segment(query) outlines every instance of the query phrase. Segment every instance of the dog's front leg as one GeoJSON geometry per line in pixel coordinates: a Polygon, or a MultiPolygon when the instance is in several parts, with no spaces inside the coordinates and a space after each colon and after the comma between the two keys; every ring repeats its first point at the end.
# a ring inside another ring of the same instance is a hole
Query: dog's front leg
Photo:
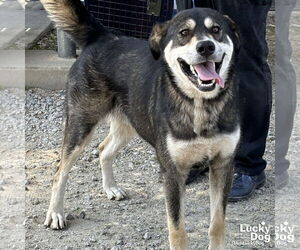
{"type": "Polygon", "coordinates": [[[185,186],[185,177],[178,173],[176,169],[172,167],[172,169],[168,169],[164,176],[164,187],[166,199],[166,204],[168,224],[170,250],[183,250],[187,249],[187,241],[185,228],[184,215],[183,199],[185,186]]]}
{"type": "Polygon", "coordinates": [[[218,159],[213,162],[210,168],[209,174],[210,190],[210,217],[211,215],[209,233],[210,242],[209,249],[212,250],[225,250],[225,242],[224,238],[225,232],[225,223],[224,223],[228,192],[229,192],[231,186],[232,172],[232,165],[231,160],[218,159]]]}
{"type": "Polygon", "coordinates": [[[168,227],[169,235],[169,244],[171,250],[187,250],[187,239],[185,227],[184,214],[184,204],[185,183],[188,172],[189,171],[185,169],[181,169],[175,165],[173,161],[168,153],[167,154],[168,150],[164,148],[163,144],[156,147],[157,157],[163,171],[164,188],[166,204],[167,218],[168,227]]]}
{"type": "Polygon", "coordinates": [[[185,227],[184,218],[184,209],[183,202],[185,187],[186,174],[180,173],[169,157],[165,155],[159,154],[165,150],[158,150],[158,159],[164,171],[163,178],[164,176],[164,188],[166,200],[166,205],[168,221],[169,237],[170,250],[185,250],[187,247],[187,243],[185,227]]]}

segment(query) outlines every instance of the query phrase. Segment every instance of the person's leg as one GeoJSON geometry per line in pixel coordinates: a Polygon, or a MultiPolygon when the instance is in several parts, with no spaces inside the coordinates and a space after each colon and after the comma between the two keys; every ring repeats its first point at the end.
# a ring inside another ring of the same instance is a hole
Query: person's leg
{"type": "Polygon", "coordinates": [[[242,138],[235,160],[235,171],[246,175],[255,176],[261,174],[266,166],[266,161],[263,159],[268,131],[272,100],[271,83],[271,73],[267,61],[268,49],[266,41],[266,18],[271,5],[271,0],[247,0],[243,1],[233,0],[195,0],[195,7],[206,7],[213,8],[230,17],[236,22],[240,30],[241,36],[241,48],[239,57],[240,59],[236,68],[236,84],[239,90],[239,99],[241,114],[241,120],[242,138]]]}
{"type": "Polygon", "coordinates": [[[263,158],[268,130],[272,103],[271,74],[267,61],[268,51],[266,40],[266,22],[267,14],[271,6],[271,0],[247,0],[243,1],[233,0],[204,0],[195,0],[195,7],[208,7],[213,8],[230,17],[236,22],[240,30],[242,44],[239,57],[240,59],[236,68],[236,84],[239,90],[239,101],[241,113],[241,120],[242,138],[235,160],[235,171],[243,175],[248,175],[242,178],[242,182],[246,182],[246,193],[249,193],[249,187],[252,193],[255,184],[250,176],[259,176],[258,180],[259,184],[263,183],[265,178],[263,172],[266,166],[266,162],[263,158]]]}
{"type": "Polygon", "coordinates": [[[176,0],[177,11],[185,10],[186,9],[193,8],[193,1],[191,0],[176,0]]]}
{"type": "Polygon", "coordinates": [[[214,5],[213,0],[194,0],[194,3],[195,7],[209,8],[213,8],[214,10],[214,5]]]}
{"type": "Polygon", "coordinates": [[[284,4],[279,1],[276,1],[276,19],[275,23],[276,31],[276,47],[275,80],[276,85],[275,104],[275,160],[276,187],[280,188],[288,183],[288,179],[287,170],[289,166],[289,161],[285,158],[288,150],[290,137],[292,132],[294,116],[296,105],[296,75],[293,66],[290,61],[292,52],[291,45],[289,41],[289,25],[291,13],[295,5],[296,1],[295,0],[291,0],[284,3],[284,4]]]}
{"type": "Polygon", "coordinates": [[[271,0],[267,1],[254,0],[250,1],[239,1],[233,0],[229,1],[219,0],[214,0],[216,9],[225,14],[230,16],[237,24],[240,30],[242,44],[239,56],[240,59],[236,68],[237,72],[237,83],[239,90],[239,101],[241,113],[241,120],[242,138],[235,160],[235,168],[238,172],[249,175],[258,175],[266,168],[266,162],[263,158],[265,148],[269,125],[272,98],[271,87],[271,73],[267,61],[268,49],[266,41],[266,22],[267,14],[271,5],[271,0]]]}
{"type": "Polygon", "coordinates": [[[240,144],[234,161],[235,165],[235,173],[231,190],[228,199],[230,201],[238,201],[250,197],[253,193],[255,189],[263,185],[265,181],[265,177],[264,170],[266,166],[266,162],[263,158],[268,133],[272,101],[272,90],[271,73],[267,62],[268,50],[266,39],[266,21],[268,12],[271,6],[271,0],[247,0],[243,1],[233,0],[211,0],[211,6],[222,13],[231,17],[237,24],[240,30],[241,38],[241,48],[239,56],[239,61],[236,67],[236,83],[239,95],[239,104],[241,119],[241,127],[242,135],[240,144]]]}

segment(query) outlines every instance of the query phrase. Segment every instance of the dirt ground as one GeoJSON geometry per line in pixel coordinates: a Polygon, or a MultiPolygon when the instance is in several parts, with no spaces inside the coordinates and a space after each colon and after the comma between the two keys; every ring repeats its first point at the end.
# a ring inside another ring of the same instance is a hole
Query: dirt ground
{"type": "MultiPolygon", "coordinates": [[[[114,163],[114,169],[116,180],[128,193],[129,199],[121,201],[109,201],[102,192],[102,185],[97,146],[108,133],[108,126],[104,121],[100,124],[90,145],[74,166],[70,174],[65,197],[65,212],[68,217],[68,226],[66,230],[56,231],[44,228],[43,223],[49,202],[52,178],[57,166],[62,136],[62,123],[64,96],[64,91],[50,91],[38,89],[31,89],[26,91],[26,117],[25,121],[26,161],[25,169],[26,173],[25,193],[26,193],[25,221],[16,221],[18,210],[13,210],[7,215],[0,217],[0,224],[5,226],[0,232],[0,242],[10,237],[8,229],[14,223],[21,229],[15,230],[13,235],[14,241],[2,249],[20,249],[24,242],[17,236],[22,233],[22,225],[25,225],[25,249],[109,249],[113,250],[124,249],[168,249],[164,200],[162,185],[159,181],[159,167],[153,149],[139,138],[135,139],[121,151],[114,163]]],[[[300,176],[299,171],[296,167],[299,161],[299,145],[300,131],[296,128],[293,134],[289,157],[291,161],[291,180],[289,186],[280,192],[274,192],[274,145],[275,141],[273,112],[265,157],[269,163],[266,171],[267,179],[265,186],[255,192],[251,199],[237,203],[229,203],[226,216],[227,230],[227,249],[274,249],[274,243],[275,231],[271,233],[272,238],[269,243],[267,239],[251,241],[251,232],[241,232],[241,225],[247,225],[256,226],[260,224],[271,225],[285,221],[299,225],[298,210],[300,188],[294,184],[299,182],[300,176]]],[[[187,186],[186,195],[186,224],[189,241],[189,249],[194,250],[206,249],[208,244],[207,232],[209,223],[208,177],[206,173],[197,182],[187,186]]],[[[12,203],[10,209],[22,203],[22,197],[16,197],[11,194],[13,183],[7,174],[10,170],[7,164],[12,158],[12,154],[7,154],[0,162],[1,176],[3,189],[0,193],[1,208],[8,202],[12,203]]],[[[274,27],[270,24],[268,28],[269,41],[271,52],[274,56],[273,32],[274,27]]],[[[299,26],[294,26],[292,32],[292,43],[297,46],[300,30],[299,26]]],[[[299,240],[287,246],[276,247],[278,249],[299,249],[299,240]]],[[[6,90],[0,90],[0,97],[16,95],[6,90]]],[[[300,120],[298,102],[296,117],[295,129],[300,120]]],[[[299,237],[299,230],[294,234],[299,237]]]]}
{"type": "MultiPolygon", "coordinates": [[[[26,170],[27,174],[26,211],[26,243],[27,249],[145,249],[167,249],[167,238],[164,199],[161,185],[158,181],[159,177],[159,169],[153,149],[148,145],[139,139],[135,139],[121,151],[114,164],[114,168],[117,181],[128,192],[130,199],[122,201],[109,201],[102,192],[101,178],[98,155],[96,148],[98,143],[102,141],[108,132],[108,126],[104,123],[100,124],[93,141],[71,171],[70,178],[66,193],[65,212],[71,214],[68,229],[63,231],[53,231],[45,228],[42,224],[49,200],[52,177],[55,171],[58,159],[62,135],[61,127],[63,102],[63,91],[47,91],[36,89],[27,91],[26,139],[27,145],[26,170]],[[47,105],[42,107],[30,104],[37,103],[45,98],[49,100],[47,105]]],[[[267,170],[268,180],[265,186],[255,194],[251,200],[234,204],[229,204],[227,216],[229,231],[228,243],[233,245],[239,234],[239,224],[265,221],[268,224],[272,224],[274,219],[274,183],[272,170],[267,170]]],[[[186,202],[186,217],[191,249],[203,249],[208,244],[207,239],[208,220],[209,211],[208,178],[205,174],[198,182],[187,187],[186,202]]],[[[272,244],[265,244],[266,250],[272,244]]],[[[272,142],[268,141],[270,147],[272,142]]],[[[234,249],[238,249],[237,245],[234,249]]]]}

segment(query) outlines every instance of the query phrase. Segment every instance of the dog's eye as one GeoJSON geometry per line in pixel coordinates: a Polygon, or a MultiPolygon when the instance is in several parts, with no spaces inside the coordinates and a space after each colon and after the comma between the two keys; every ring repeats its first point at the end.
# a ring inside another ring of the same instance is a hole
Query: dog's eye
{"type": "Polygon", "coordinates": [[[189,35],[189,30],[187,29],[183,29],[185,30],[182,30],[178,33],[183,37],[185,37],[189,35]]]}
{"type": "Polygon", "coordinates": [[[212,27],[212,32],[215,33],[219,33],[220,31],[220,27],[219,26],[216,26],[212,27]]]}

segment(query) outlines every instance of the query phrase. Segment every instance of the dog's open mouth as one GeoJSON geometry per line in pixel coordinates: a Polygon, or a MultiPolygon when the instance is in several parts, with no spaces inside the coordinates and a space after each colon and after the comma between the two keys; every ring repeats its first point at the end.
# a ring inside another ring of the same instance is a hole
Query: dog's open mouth
{"type": "Polygon", "coordinates": [[[214,62],[208,61],[198,64],[194,65],[190,65],[180,58],[178,58],[178,61],[180,65],[182,70],[187,77],[202,91],[212,91],[215,87],[216,83],[217,84],[222,88],[224,88],[224,80],[219,76],[219,72],[221,68],[222,64],[225,54],[224,54],[221,61],[219,62],[214,62]]]}

